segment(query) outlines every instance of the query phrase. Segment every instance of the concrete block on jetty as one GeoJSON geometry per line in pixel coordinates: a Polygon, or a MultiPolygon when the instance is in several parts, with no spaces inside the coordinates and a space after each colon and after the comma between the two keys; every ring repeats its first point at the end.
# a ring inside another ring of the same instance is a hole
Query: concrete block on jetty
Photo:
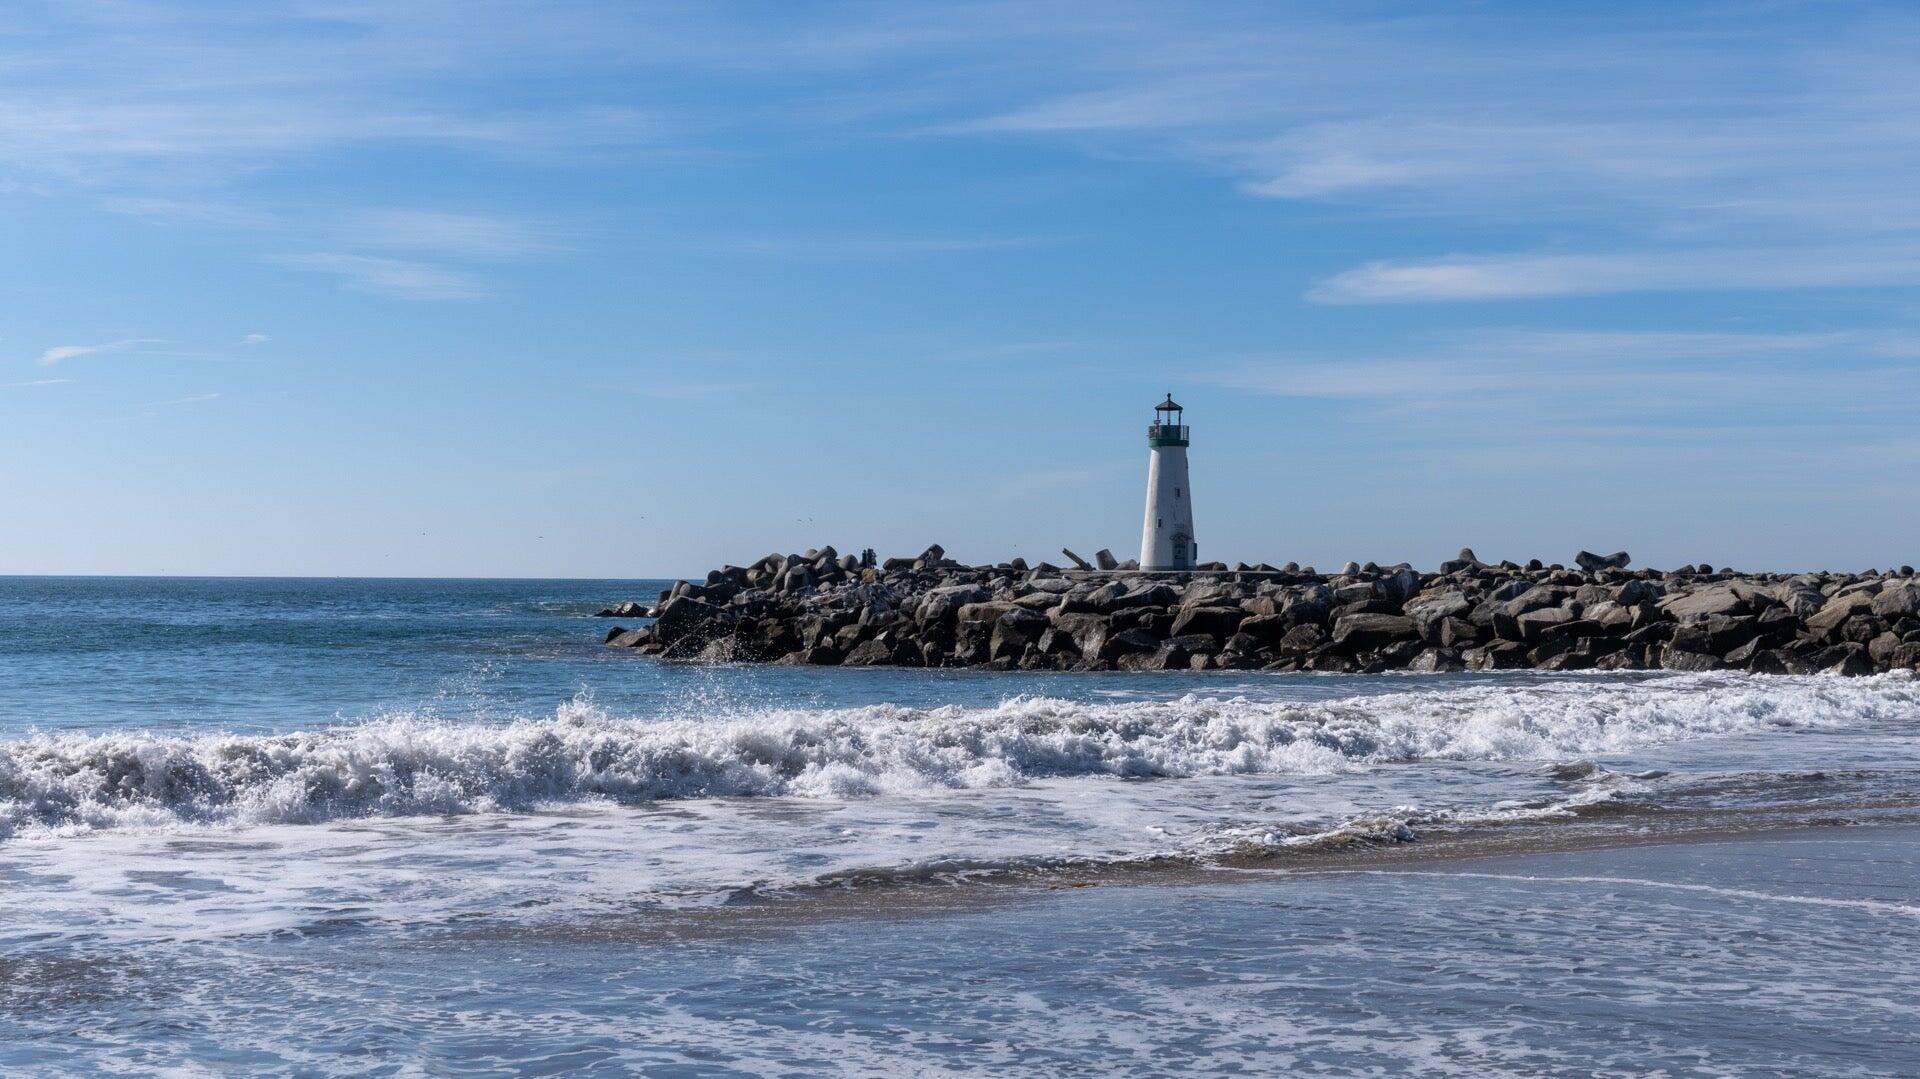
{"type": "Polygon", "coordinates": [[[716,569],[702,583],[678,582],[651,609],[622,604],[602,613],[623,617],[646,609],[651,624],[611,629],[606,642],[647,655],[686,661],[871,666],[982,667],[1011,670],[1247,670],[1348,672],[1497,670],[1669,670],[1863,674],[1920,669],[1920,582],[1911,567],[1858,573],[1740,574],[1706,565],[1629,571],[1629,555],[1580,553],[1576,569],[1538,562],[1486,564],[1465,549],[1434,572],[1350,562],[1330,576],[1289,563],[1280,569],[1204,563],[1189,571],[1092,570],[1013,561],[980,567],[958,563],[936,544],[913,558],[842,557],[829,548],[716,569]]]}

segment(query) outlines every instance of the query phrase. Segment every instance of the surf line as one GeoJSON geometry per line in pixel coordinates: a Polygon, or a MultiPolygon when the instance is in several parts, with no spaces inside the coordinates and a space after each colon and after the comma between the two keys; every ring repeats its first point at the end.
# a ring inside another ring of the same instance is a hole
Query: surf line
{"type": "Polygon", "coordinates": [[[1370,870],[1344,869],[1324,871],[1328,875],[1406,876],[1483,879],[1527,883],[1604,884],[1712,894],[1725,897],[1791,904],[1843,908],[1889,915],[1920,918],[1920,907],[1880,900],[1790,895],[1751,890],[1623,877],[1577,876],[1552,876],[1416,870],[1370,870]]]}

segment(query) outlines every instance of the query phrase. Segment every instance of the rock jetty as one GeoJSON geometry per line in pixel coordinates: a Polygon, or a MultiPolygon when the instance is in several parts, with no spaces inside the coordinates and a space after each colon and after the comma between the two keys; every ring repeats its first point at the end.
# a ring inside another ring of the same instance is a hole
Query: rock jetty
{"type": "Polygon", "coordinates": [[[937,544],[912,559],[841,555],[829,548],[716,569],[702,583],[680,581],[649,609],[630,603],[601,613],[623,618],[638,608],[655,620],[638,628],[614,627],[606,644],[684,661],[1055,670],[1253,670],[1343,672],[1595,669],[1867,674],[1920,668],[1920,582],[1910,565],[1879,573],[1742,574],[1698,564],[1670,571],[1628,570],[1629,555],[1580,552],[1574,566],[1482,562],[1466,549],[1434,571],[1349,563],[1332,575],[1311,568],[1210,564],[1193,573],[1147,573],[1121,562],[1111,569],[1065,568],[1016,560],[986,567],[953,562],[937,544]]]}

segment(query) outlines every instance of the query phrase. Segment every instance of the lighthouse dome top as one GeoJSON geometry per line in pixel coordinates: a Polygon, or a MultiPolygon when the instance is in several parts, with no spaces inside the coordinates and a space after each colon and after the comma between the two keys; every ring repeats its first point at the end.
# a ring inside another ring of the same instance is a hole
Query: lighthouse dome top
{"type": "Polygon", "coordinates": [[[1183,408],[1169,394],[1164,401],[1155,407],[1155,420],[1148,428],[1149,445],[1156,448],[1167,447],[1187,447],[1190,431],[1182,421],[1183,408]]]}

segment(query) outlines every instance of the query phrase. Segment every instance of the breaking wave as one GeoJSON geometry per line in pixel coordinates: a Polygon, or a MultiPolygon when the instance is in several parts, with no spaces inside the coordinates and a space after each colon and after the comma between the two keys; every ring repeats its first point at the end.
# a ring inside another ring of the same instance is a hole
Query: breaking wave
{"type": "Polygon", "coordinates": [[[623,802],[712,797],[852,798],[947,789],[1006,787],[1037,779],[1085,776],[1163,778],[1234,774],[1319,774],[1420,759],[1552,762],[1672,740],[1790,728],[1835,726],[1920,715],[1920,684],[1903,676],[1855,679],[1687,675],[1643,681],[1565,681],[1523,686],[1475,685],[1313,702],[1282,702],[1189,695],[1178,700],[1098,703],[1039,697],[1016,697],[993,707],[772,709],[689,718],[620,718],[577,699],[547,717],[489,726],[400,715],[337,728],[277,735],[42,734],[0,745],[0,837],[102,828],[317,821],[345,817],[470,813],[590,800],[623,802]]]}

